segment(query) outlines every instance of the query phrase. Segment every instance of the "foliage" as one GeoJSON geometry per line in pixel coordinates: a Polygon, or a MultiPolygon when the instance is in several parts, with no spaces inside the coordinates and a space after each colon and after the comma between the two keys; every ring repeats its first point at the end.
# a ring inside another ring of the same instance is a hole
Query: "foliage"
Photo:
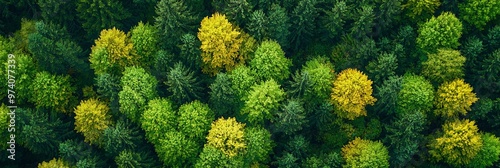
{"type": "Polygon", "coordinates": [[[480,0],[468,0],[464,2],[459,4],[460,13],[461,19],[473,25],[480,30],[482,30],[486,25],[489,21],[494,20],[499,14],[500,16],[500,2],[496,1],[480,0]]]}
{"type": "Polygon", "coordinates": [[[194,140],[189,139],[179,132],[173,131],[165,133],[165,138],[160,140],[159,144],[155,146],[156,151],[161,161],[163,161],[164,165],[168,167],[179,167],[187,165],[194,162],[195,157],[198,153],[199,148],[194,140]]]}
{"type": "Polygon", "coordinates": [[[481,88],[483,88],[492,93],[499,93],[500,83],[500,79],[498,75],[495,75],[500,73],[500,66],[496,66],[500,64],[500,49],[498,49],[484,59],[481,64],[481,70],[479,70],[479,80],[478,80],[480,89],[481,88]]]}
{"type": "Polygon", "coordinates": [[[181,62],[175,64],[173,68],[171,68],[167,75],[167,81],[164,83],[168,86],[167,90],[172,93],[171,98],[173,100],[179,105],[189,102],[196,99],[200,99],[200,93],[201,89],[198,79],[194,76],[193,72],[186,68],[181,62]]]}
{"type": "Polygon", "coordinates": [[[258,80],[263,81],[273,79],[276,81],[281,81],[285,79],[291,74],[289,69],[291,65],[291,61],[285,57],[285,54],[280,45],[275,41],[263,41],[260,45],[255,52],[254,58],[250,61],[249,66],[253,73],[254,72],[255,76],[258,80]]]}
{"type": "Polygon", "coordinates": [[[158,35],[157,29],[153,26],[148,24],[144,24],[141,22],[139,22],[138,25],[133,28],[130,33],[131,33],[130,40],[133,45],[133,48],[136,53],[138,58],[139,58],[138,63],[140,65],[147,69],[151,65],[153,64],[154,59],[154,55],[158,49],[158,42],[157,33],[158,35]]]}
{"type": "Polygon", "coordinates": [[[101,31],[99,38],[95,41],[95,45],[92,46],[92,51],[89,58],[90,63],[92,69],[94,69],[96,75],[104,73],[108,73],[116,75],[120,74],[126,67],[131,66],[138,65],[139,58],[136,54],[134,49],[134,45],[127,35],[124,32],[113,27],[112,29],[105,29],[101,31]]]}
{"type": "Polygon", "coordinates": [[[464,77],[464,63],[466,62],[466,58],[460,54],[460,52],[456,50],[446,49],[438,49],[436,54],[428,54],[428,60],[422,63],[423,67],[422,74],[431,80],[437,83],[441,83],[464,77]]]}
{"type": "Polygon", "coordinates": [[[245,141],[244,130],[245,124],[237,122],[235,118],[230,118],[226,119],[223,117],[218,119],[211,124],[211,128],[207,136],[207,142],[205,148],[208,146],[216,148],[229,157],[234,157],[234,156],[242,154],[246,152],[247,145],[245,141]]]}
{"type": "Polygon", "coordinates": [[[379,84],[383,81],[396,74],[396,72],[395,72],[398,67],[398,60],[396,56],[397,55],[384,53],[385,54],[380,54],[380,55],[376,60],[370,61],[366,68],[368,72],[368,76],[372,79],[373,79],[374,83],[379,84]]]}
{"type": "Polygon", "coordinates": [[[460,39],[463,30],[461,21],[452,13],[448,12],[445,12],[437,17],[433,17],[422,25],[419,29],[419,34],[416,40],[418,47],[425,51],[430,52],[434,52],[440,48],[447,48],[456,49],[460,45],[458,40],[460,39]]]}
{"type": "Polygon", "coordinates": [[[470,167],[490,167],[494,165],[492,164],[499,160],[500,152],[500,139],[494,135],[489,133],[483,133],[485,134],[481,134],[481,138],[483,146],[482,146],[480,151],[477,154],[470,162],[467,166],[470,167]]]}
{"type": "Polygon", "coordinates": [[[332,152],[328,154],[323,154],[319,156],[313,156],[306,159],[302,166],[306,168],[315,168],[334,167],[338,167],[336,168],[342,167],[343,161],[342,156],[338,153],[340,152],[332,152]]]}
{"type": "Polygon", "coordinates": [[[103,131],[102,138],[102,146],[105,151],[111,156],[118,156],[123,151],[129,149],[135,149],[142,138],[142,136],[139,132],[139,128],[130,126],[129,122],[121,120],[118,120],[116,124],[109,126],[103,131]]]}
{"type": "Polygon", "coordinates": [[[342,118],[346,118],[353,121],[356,117],[363,116],[367,115],[366,111],[365,106],[369,104],[372,105],[376,102],[376,98],[372,97],[372,81],[368,79],[366,75],[359,71],[355,69],[347,69],[342,71],[338,74],[336,79],[333,83],[331,98],[332,103],[339,109],[335,111],[338,116],[342,118]]]}
{"type": "Polygon", "coordinates": [[[241,99],[247,99],[244,97],[246,97],[250,89],[257,81],[256,77],[254,75],[249,67],[242,65],[240,65],[228,74],[228,76],[232,82],[232,87],[236,93],[237,97],[241,99]]]}
{"type": "Polygon", "coordinates": [[[200,68],[202,64],[201,63],[202,61],[200,57],[201,53],[200,49],[201,43],[196,37],[197,36],[190,34],[192,33],[188,33],[181,36],[181,44],[179,47],[181,51],[180,53],[180,57],[184,65],[188,65],[188,68],[192,69],[196,69],[200,68]]]}
{"type": "Polygon", "coordinates": [[[270,120],[275,114],[279,107],[280,103],[284,98],[284,91],[281,89],[279,84],[272,79],[263,82],[255,85],[251,87],[251,90],[248,95],[248,99],[245,101],[245,105],[241,111],[242,114],[247,114],[249,122],[255,125],[264,123],[265,120],[270,120]]]}
{"type": "MultiPolygon", "coordinates": [[[[10,122],[10,115],[8,114],[10,111],[10,110],[6,105],[2,103],[0,107],[0,112],[5,115],[0,115],[0,126],[7,128],[0,131],[1,140],[7,142],[10,140],[10,136],[8,130],[10,122]]],[[[7,149],[9,146],[9,144],[5,143],[3,143],[0,147],[7,149]]]]}
{"type": "Polygon", "coordinates": [[[294,26],[290,27],[291,34],[290,35],[291,46],[294,51],[297,51],[301,45],[304,45],[310,43],[314,34],[314,30],[317,28],[315,23],[316,19],[319,15],[318,9],[314,6],[319,2],[315,0],[300,0],[291,13],[291,21],[294,26]]]}
{"type": "Polygon", "coordinates": [[[389,167],[389,156],[388,151],[384,145],[380,142],[378,142],[357,138],[342,147],[342,156],[346,162],[345,167],[389,167]]]}
{"type": "Polygon", "coordinates": [[[333,81],[335,77],[333,66],[328,60],[323,57],[318,57],[306,62],[302,69],[302,74],[308,73],[308,79],[310,80],[311,86],[307,88],[304,94],[304,98],[308,100],[315,101],[319,102],[328,99],[330,95],[331,89],[333,86],[333,81]]]}
{"type": "Polygon", "coordinates": [[[16,79],[15,84],[16,98],[17,104],[21,104],[25,103],[29,100],[32,99],[32,92],[33,88],[32,87],[33,81],[36,75],[37,69],[37,67],[35,63],[33,58],[31,56],[24,54],[17,54],[16,56],[15,54],[16,68],[15,67],[16,76],[15,74],[16,79]]]}
{"type": "Polygon", "coordinates": [[[45,162],[45,161],[41,163],[38,164],[38,168],[69,168],[69,166],[64,160],[60,159],[57,159],[55,158],[49,161],[50,162],[45,162]]]}
{"type": "Polygon", "coordinates": [[[438,0],[409,0],[405,3],[407,4],[402,5],[403,9],[409,10],[407,14],[410,18],[418,20],[423,21],[429,18],[433,15],[435,11],[441,4],[442,3],[438,0]]]}
{"type": "Polygon", "coordinates": [[[247,27],[248,31],[256,40],[261,41],[265,37],[269,37],[267,30],[269,22],[263,10],[256,10],[250,15],[249,20],[247,27]]]}
{"type": "Polygon", "coordinates": [[[78,16],[82,21],[82,27],[86,30],[88,34],[90,39],[95,38],[99,32],[103,29],[108,29],[112,27],[118,27],[119,30],[125,28],[124,21],[131,17],[132,15],[129,11],[125,9],[121,1],[111,0],[112,1],[104,0],[79,0],[76,4],[77,7],[76,10],[78,12],[78,16]]]}
{"type": "Polygon", "coordinates": [[[243,57],[238,54],[242,41],[240,37],[241,32],[240,32],[227,20],[225,16],[218,13],[214,13],[211,17],[206,17],[202,20],[201,25],[199,29],[198,36],[201,42],[202,60],[204,65],[203,70],[206,73],[213,75],[222,70],[230,71],[238,64],[245,63],[243,57]]]}
{"type": "Polygon", "coordinates": [[[68,76],[53,75],[45,71],[41,72],[38,72],[35,77],[32,84],[33,91],[30,102],[34,103],[38,109],[42,107],[53,109],[57,111],[66,113],[71,109],[72,101],[72,96],[75,90],[75,88],[71,86],[70,77],[68,76]]]}
{"type": "Polygon", "coordinates": [[[398,76],[392,76],[385,80],[381,86],[376,86],[376,91],[373,95],[377,98],[377,102],[375,103],[375,107],[377,111],[377,112],[382,113],[389,114],[387,115],[395,114],[397,109],[397,104],[399,100],[399,96],[398,96],[402,87],[403,78],[398,76]]]}
{"type": "Polygon", "coordinates": [[[173,131],[177,128],[177,124],[176,119],[177,121],[176,112],[172,109],[172,104],[169,100],[161,98],[157,98],[148,102],[148,105],[142,115],[141,120],[141,128],[145,131],[146,137],[151,143],[156,145],[159,144],[160,139],[164,139],[167,132],[173,131]]]}
{"type": "Polygon", "coordinates": [[[121,90],[120,82],[120,78],[114,75],[106,73],[102,73],[104,74],[100,74],[95,77],[95,85],[97,88],[97,92],[100,96],[111,100],[112,101],[116,99],[117,99],[119,91],[121,90]]]}
{"type": "Polygon", "coordinates": [[[359,39],[363,38],[369,35],[372,31],[373,27],[375,24],[374,19],[375,21],[374,7],[370,5],[364,5],[357,11],[357,15],[352,15],[355,17],[354,20],[350,33],[350,35],[359,39]]]}
{"type": "Polygon", "coordinates": [[[424,77],[416,75],[405,75],[402,82],[401,89],[398,95],[397,108],[397,113],[405,113],[409,112],[420,111],[424,113],[429,112],[433,106],[434,98],[434,90],[430,82],[425,79],[424,77]]]}
{"type": "Polygon", "coordinates": [[[148,102],[156,97],[157,95],[156,89],[157,85],[157,80],[143,69],[138,67],[127,67],[123,73],[123,75],[120,80],[122,88],[118,95],[119,96],[120,112],[124,114],[128,118],[136,123],[139,122],[140,117],[142,113],[143,113],[148,102]]]}
{"type": "Polygon", "coordinates": [[[72,11],[76,9],[76,1],[66,1],[46,0],[40,0],[36,2],[40,8],[40,12],[41,18],[45,21],[49,21],[53,23],[65,26],[67,28],[71,28],[76,27],[76,23],[71,23],[78,18],[75,12],[72,11]]]}
{"type": "Polygon", "coordinates": [[[233,85],[231,80],[227,74],[223,73],[218,73],[216,76],[215,80],[209,87],[210,89],[210,93],[209,104],[212,109],[218,109],[215,112],[217,117],[223,116],[227,116],[232,113],[236,111],[236,109],[235,105],[238,101],[235,89],[233,89],[233,85]]]}
{"type": "Polygon", "coordinates": [[[217,13],[218,12],[219,12],[227,16],[230,21],[238,25],[244,26],[244,25],[250,16],[252,8],[251,4],[246,0],[218,0],[216,1],[212,1],[212,5],[217,13]]]}
{"type": "Polygon", "coordinates": [[[470,106],[478,100],[478,99],[473,91],[473,89],[470,85],[466,83],[461,79],[457,79],[450,82],[446,82],[441,85],[438,89],[436,95],[435,103],[436,109],[434,112],[437,115],[444,117],[450,118],[457,117],[459,114],[466,115],[467,111],[471,110],[470,106]]]}
{"type": "Polygon", "coordinates": [[[287,14],[286,9],[277,4],[272,4],[270,10],[268,14],[268,34],[270,39],[273,39],[277,41],[284,50],[286,50],[289,46],[290,26],[291,28],[290,18],[287,14]]]}
{"type": "Polygon", "coordinates": [[[244,163],[242,159],[242,157],[237,157],[239,156],[232,157],[228,156],[225,154],[220,150],[215,148],[216,147],[208,146],[206,145],[203,149],[203,150],[200,154],[198,159],[194,167],[198,168],[215,167],[227,168],[238,167],[243,167],[244,163]]]}
{"type": "Polygon", "coordinates": [[[177,45],[179,44],[179,40],[181,36],[189,32],[192,32],[196,30],[196,24],[198,24],[198,18],[195,13],[188,6],[189,3],[186,3],[186,1],[170,0],[162,0],[157,3],[155,10],[157,16],[155,18],[155,26],[157,29],[160,36],[160,42],[163,43],[164,49],[169,50],[173,49],[177,45]]]}
{"type": "Polygon", "coordinates": [[[296,133],[298,131],[302,130],[305,125],[308,121],[306,118],[305,110],[304,110],[303,106],[299,100],[291,99],[293,100],[288,100],[288,101],[284,106],[283,104],[281,109],[277,114],[275,125],[278,132],[282,132],[287,135],[292,135],[296,133]]]}
{"type": "Polygon", "coordinates": [[[293,154],[286,152],[284,155],[278,158],[277,159],[277,163],[278,167],[294,168],[298,168],[299,166],[296,162],[298,161],[298,157],[297,159],[293,154]]]}
{"type": "Polygon", "coordinates": [[[261,127],[248,127],[250,128],[246,128],[244,132],[245,142],[247,145],[247,151],[245,155],[247,162],[252,163],[250,164],[261,163],[266,163],[268,160],[269,156],[272,152],[273,142],[271,138],[271,133],[265,129],[261,127]]]}
{"type": "Polygon", "coordinates": [[[95,99],[91,99],[80,102],[82,103],[76,107],[75,111],[75,130],[78,132],[83,134],[85,138],[85,142],[92,144],[100,144],[99,139],[103,134],[104,130],[112,123],[111,117],[108,113],[109,109],[107,105],[95,99]]]}
{"type": "Polygon", "coordinates": [[[464,120],[457,120],[445,123],[443,126],[443,133],[438,137],[430,142],[429,146],[429,153],[434,159],[438,161],[442,160],[447,163],[451,165],[457,166],[466,165],[478,154],[481,149],[483,145],[481,140],[481,136],[478,132],[478,129],[474,121],[464,120]]]}
{"type": "Polygon", "coordinates": [[[215,121],[214,113],[208,106],[208,105],[196,100],[190,103],[185,104],[180,106],[178,111],[179,115],[178,122],[178,127],[181,133],[183,133],[187,138],[196,142],[203,142],[210,128],[212,121],[215,121]]]}

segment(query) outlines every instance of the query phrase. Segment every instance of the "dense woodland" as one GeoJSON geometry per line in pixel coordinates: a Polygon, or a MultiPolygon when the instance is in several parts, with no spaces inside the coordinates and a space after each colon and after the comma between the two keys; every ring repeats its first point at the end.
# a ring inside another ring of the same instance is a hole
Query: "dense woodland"
{"type": "Polygon", "coordinates": [[[324,168],[331,167],[500,167],[500,4],[497,0],[191,0],[0,0],[0,60],[6,68],[0,68],[3,79],[7,81],[8,54],[15,55],[15,130],[16,151],[15,161],[8,159],[9,124],[8,91],[11,85],[0,85],[0,95],[4,96],[0,118],[0,167],[72,167],[81,168],[104,167],[229,167],[233,168],[248,167],[324,168]]]}

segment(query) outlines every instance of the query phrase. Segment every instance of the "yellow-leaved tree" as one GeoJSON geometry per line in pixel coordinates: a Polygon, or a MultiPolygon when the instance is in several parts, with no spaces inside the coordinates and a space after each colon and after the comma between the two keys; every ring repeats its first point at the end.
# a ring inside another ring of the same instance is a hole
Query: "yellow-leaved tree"
{"type": "Polygon", "coordinates": [[[331,101],[337,108],[335,111],[338,116],[344,118],[351,120],[353,120],[357,117],[362,116],[366,116],[367,114],[365,106],[369,104],[372,105],[376,102],[376,98],[372,96],[373,89],[372,88],[372,81],[364,74],[358,70],[349,68],[349,69],[344,70],[337,75],[337,79],[333,83],[333,87],[331,95],[331,101]]]}
{"type": "Polygon", "coordinates": [[[246,145],[244,137],[244,130],[245,124],[237,122],[235,118],[231,118],[225,119],[222,117],[212,123],[211,128],[209,131],[207,138],[207,145],[215,148],[221,150],[225,154],[230,157],[245,153],[246,145]]]}
{"type": "Polygon", "coordinates": [[[473,89],[469,84],[465,83],[463,79],[457,79],[450,82],[446,82],[441,85],[438,89],[435,101],[436,110],[433,112],[436,114],[444,117],[451,118],[458,117],[459,114],[465,115],[469,111],[471,110],[470,106],[478,100],[478,99],[473,91],[473,89]]]}
{"type": "Polygon", "coordinates": [[[95,72],[95,74],[109,73],[110,74],[118,74],[125,69],[124,68],[129,66],[138,65],[140,60],[134,49],[133,44],[127,34],[122,31],[115,28],[110,29],[106,29],[101,31],[99,38],[95,41],[95,45],[91,49],[92,51],[89,58],[90,59],[91,67],[95,72]]]}
{"type": "Polygon", "coordinates": [[[478,127],[476,126],[474,121],[464,120],[456,120],[452,122],[448,122],[443,125],[443,131],[441,136],[435,139],[428,145],[430,154],[437,162],[442,160],[447,163],[458,167],[466,165],[476,156],[481,149],[482,145],[481,135],[478,132],[478,127]]]}
{"type": "Polygon", "coordinates": [[[224,69],[227,71],[232,70],[235,66],[239,64],[244,63],[244,58],[240,53],[239,55],[239,50],[242,44],[243,38],[241,38],[241,32],[227,20],[225,15],[216,13],[209,17],[205,17],[201,22],[201,27],[199,28],[198,37],[201,42],[201,46],[203,66],[203,72],[213,75],[220,71],[224,69]]]}
{"type": "Polygon", "coordinates": [[[88,99],[90,100],[85,100],[81,102],[79,106],[76,107],[75,111],[75,130],[78,132],[83,134],[85,138],[85,142],[92,144],[98,144],[100,136],[104,133],[104,131],[112,122],[110,114],[108,113],[109,109],[106,104],[96,99],[88,99]]]}
{"type": "Polygon", "coordinates": [[[48,162],[43,162],[39,163],[37,167],[40,168],[68,168],[70,167],[68,163],[61,159],[58,159],[54,158],[48,162]]]}

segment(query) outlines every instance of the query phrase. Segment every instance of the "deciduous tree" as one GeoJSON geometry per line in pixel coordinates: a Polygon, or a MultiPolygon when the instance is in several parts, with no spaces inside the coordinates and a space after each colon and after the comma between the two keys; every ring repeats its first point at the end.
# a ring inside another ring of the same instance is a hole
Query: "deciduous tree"
{"type": "Polygon", "coordinates": [[[483,133],[485,134],[481,134],[481,138],[483,146],[482,146],[480,151],[477,154],[470,162],[467,166],[470,167],[489,167],[491,166],[500,159],[500,139],[494,135],[489,133],[483,133]]]}
{"type": "Polygon", "coordinates": [[[42,107],[46,108],[50,108],[62,112],[69,112],[74,99],[73,94],[75,88],[71,86],[70,80],[69,76],[65,76],[53,75],[45,71],[37,73],[32,83],[33,91],[30,102],[34,103],[38,108],[42,107]]]}
{"type": "Polygon", "coordinates": [[[151,143],[156,145],[159,144],[160,139],[164,139],[167,132],[175,131],[177,128],[177,117],[175,112],[172,107],[172,103],[167,99],[157,98],[149,101],[148,105],[141,118],[141,128],[146,132],[146,137],[151,143]]]}
{"type": "Polygon", "coordinates": [[[214,112],[209,108],[207,104],[202,103],[197,100],[180,106],[178,113],[179,113],[178,124],[179,131],[184,134],[187,138],[196,142],[201,142],[205,139],[212,122],[215,118],[214,112]]]}
{"type": "Polygon", "coordinates": [[[75,109],[74,114],[75,112],[75,130],[78,132],[83,134],[85,138],[85,142],[92,144],[103,144],[99,140],[103,134],[105,129],[109,127],[112,123],[111,116],[108,112],[109,112],[108,106],[104,103],[96,99],[88,99],[90,100],[85,100],[80,103],[75,109]]]}
{"type": "Polygon", "coordinates": [[[389,167],[389,156],[388,151],[384,145],[380,142],[371,141],[362,139],[358,137],[357,138],[349,142],[349,144],[342,146],[342,155],[346,163],[343,167],[389,167]]]}
{"type": "Polygon", "coordinates": [[[281,86],[272,79],[253,86],[252,87],[244,106],[240,113],[247,114],[247,118],[249,122],[255,125],[262,124],[267,120],[271,120],[276,113],[279,107],[280,103],[284,98],[285,92],[279,87],[281,86]]]}
{"type": "Polygon", "coordinates": [[[365,106],[369,104],[373,105],[377,99],[372,96],[372,81],[368,79],[366,75],[359,71],[355,69],[347,69],[340,72],[337,76],[336,80],[333,82],[333,86],[331,96],[331,102],[338,108],[335,112],[339,117],[348,119],[353,121],[356,117],[363,116],[367,116],[365,106]]]}
{"type": "Polygon", "coordinates": [[[223,152],[225,156],[232,157],[246,153],[247,143],[246,145],[244,134],[245,124],[237,122],[235,118],[230,118],[226,119],[222,117],[218,119],[211,124],[211,128],[207,136],[207,142],[205,148],[208,146],[213,147],[223,152]]]}
{"type": "Polygon", "coordinates": [[[459,114],[466,115],[467,111],[471,110],[470,106],[478,100],[478,99],[473,91],[473,89],[469,84],[465,83],[463,79],[457,79],[450,82],[446,82],[441,85],[438,89],[436,94],[436,98],[434,103],[436,107],[435,114],[446,118],[453,118],[458,117],[459,114]]]}
{"type": "Polygon", "coordinates": [[[96,75],[104,73],[108,73],[116,75],[119,75],[126,67],[131,66],[138,65],[139,58],[133,49],[134,49],[133,43],[131,42],[129,38],[124,32],[113,27],[112,29],[105,29],[101,31],[99,38],[95,41],[95,45],[91,47],[92,51],[90,55],[89,60],[91,64],[91,68],[94,69],[96,75]]]}
{"type": "Polygon", "coordinates": [[[477,28],[481,30],[484,28],[489,21],[494,20],[499,14],[500,16],[500,2],[496,1],[480,0],[468,0],[459,4],[460,14],[460,18],[465,21],[473,25],[477,28]]]}
{"type": "Polygon", "coordinates": [[[397,104],[397,112],[402,113],[420,111],[426,113],[433,107],[434,97],[434,90],[431,83],[421,76],[413,75],[405,75],[402,82],[401,89],[398,95],[397,104]]]}
{"type": "Polygon", "coordinates": [[[41,163],[38,164],[38,168],[67,168],[71,167],[63,160],[61,159],[57,159],[55,158],[49,161],[50,162],[45,162],[45,161],[41,163]]]}
{"type": "Polygon", "coordinates": [[[151,65],[153,65],[154,57],[159,48],[158,45],[159,38],[158,37],[158,33],[157,28],[147,23],[146,24],[139,22],[138,25],[133,28],[130,33],[131,34],[130,39],[131,43],[133,44],[133,48],[137,55],[138,60],[138,65],[140,65],[144,68],[148,70],[151,65]]]}
{"type": "Polygon", "coordinates": [[[462,34],[462,23],[453,13],[445,12],[437,17],[433,17],[429,20],[421,25],[418,31],[419,34],[416,40],[417,46],[423,50],[431,53],[436,52],[437,49],[442,48],[447,48],[456,49],[460,45],[459,40],[462,34]]]}
{"type": "Polygon", "coordinates": [[[271,133],[265,129],[261,127],[250,127],[245,129],[244,133],[245,141],[247,145],[247,151],[245,155],[246,162],[253,165],[260,163],[267,163],[269,160],[269,156],[271,153],[273,145],[273,141],[271,139],[271,133]]]}
{"type": "Polygon", "coordinates": [[[466,62],[466,58],[461,55],[459,51],[450,49],[438,49],[437,53],[429,53],[427,61],[422,63],[423,67],[422,72],[423,75],[434,82],[439,84],[447,81],[451,81],[458,78],[462,78],[464,75],[464,63],[466,62]]]}
{"type": "Polygon", "coordinates": [[[402,5],[403,9],[407,10],[407,14],[410,18],[415,19],[418,21],[424,21],[432,16],[437,8],[442,4],[439,0],[428,0],[424,1],[418,0],[409,0],[405,3],[407,4],[402,5]]]}
{"type": "Polygon", "coordinates": [[[151,75],[147,73],[144,69],[137,67],[127,67],[124,72],[120,82],[121,82],[122,90],[118,93],[119,98],[120,110],[121,113],[125,114],[126,117],[135,122],[138,123],[141,115],[143,113],[148,102],[157,96],[156,86],[157,88],[157,80],[151,75]]]}
{"type": "Polygon", "coordinates": [[[249,66],[252,70],[258,80],[263,81],[273,79],[276,81],[281,81],[289,77],[290,73],[291,60],[285,57],[285,54],[280,45],[275,41],[269,41],[269,40],[261,43],[255,52],[254,58],[250,61],[249,66]]]}
{"type": "Polygon", "coordinates": [[[185,137],[185,134],[175,131],[172,131],[165,133],[164,138],[160,140],[159,144],[155,146],[156,151],[161,161],[163,161],[164,165],[168,167],[178,167],[187,166],[193,164],[197,155],[199,152],[199,147],[194,140],[185,137]]]}

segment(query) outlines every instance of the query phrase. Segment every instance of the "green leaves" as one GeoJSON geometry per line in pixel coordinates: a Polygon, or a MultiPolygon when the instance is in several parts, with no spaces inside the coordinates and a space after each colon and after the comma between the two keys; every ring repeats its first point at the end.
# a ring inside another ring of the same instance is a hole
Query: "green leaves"
{"type": "Polygon", "coordinates": [[[380,142],[376,142],[368,140],[364,140],[359,138],[356,138],[343,147],[342,148],[342,155],[346,163],[343,167],[389,167],[389,158],[388,151],[384,145],[380,142]]]}
{"type": "Polygon", "coordinates": [[[247,114],[248,121],[254,125],[263,124],[265,120],[269,120],[273,118],[274,115],[278,109],[280,103],[284,98],[284,92],[276,82],[272,79],[265,82],[263,82],[257,85],[252,86],[252,90],[249,93],[248,98],[245,102],[245,104],[241,112],[243,114],[247,114]]]}
{"type": "Polygon", "coordinates": [[[463,30],[461,21],[452,13],[448,12],[445,12],[437,17],[433,17],[429,20],[420,26],[419,30],[419,34],[416,42],[419,48],[420,48],[424,51],[432,53],[436,51],[440,48],[445,48],[456,49],[460,45],[458,40],[460,39],[463,30]]]}
{"type": "Polygon", "coordinates": [[[214,119],[215,121],[214,113],[208,106],[207,104],[204,104],[198,101],[194,101],[183,105],[179,107],[179,112],[178,125],[180,132],[184,134],[187,138],[196,142],[203,142],[207,134],[211,124],[214,119]]]}
{"type": "Polygon", "coordinates": [[[41,107],[53,109],[60,112],[68,112],[73,107],[70,107],[73,99],[72,94],[73,96],[74,89],[71,85],[69,80],[70,80],[69,76],[61,76],[49,74],[49,73],[44,71],[37,73],[32,85],[33,87],[33,95],[29,101],[32,102],[39,108],[41,107]]]}
{"type": "Polygon", "coordinates": [[[101,144],[100,139],[104,131],[108,126],[112,124],[111,117],[109,114],[109,109],[107,105],[100,101],[95,99],[90,99],[82,102],[76,107],[75,111],[75,130],[78,132],[83,134],[85,138],[85,142],[92,144],[101,144]]]}
{"type": "Polygon", "coordinates": [[[146,134],[146,138],[153,144],[157,145],[161,139],[165,138],[165,134],[172,131],[176,130],[177,126],[177,121],[176,123],[177,118],[176,113],[172,108],[172,104],[169,100],[163,99],[154,99],[149,101],[148,105],[141,118],[141,126],[143,130],[144,130],[146,134]]]}
{"type": "Polygon", "coordinates": [[[275,41],[264,41],[260,45],[255,52],[254,58],[250,61],[249,66],[252,70],[258,80],[263,81],[273,79],[276,81],[281,81],[289,77],[290,73],[289,69],[292,63],[289,59],[285,57],[285,54],[280,45],[275,41]]]}
{"type": "Polygon", "coordinates": [[[422,63],[423,67],[422,74],[434,82],[439,84],[444,82],[451,81],[458,78],[462,78],[464,75],[464,65],[466,58],[460,54],[460,52],[456,50],[446,49],[438,49],[437,54],[428,54],[428,60],[422,63]]]}
{"type": "Polygon", "coordinates": [[[403,77],[403,81],[401,87],[401,89],[398,95],[397,112],[399,113],[403,113],[419,111],[426,113],[430,111],[433,106],[434,99],[435,95],[434,94],[434,90],[430,82],[425,79],[424,77],[410,74],[403,77]]]}
{"type": "Polygon", "coordinates": [[[172,93],[171,98],[178,105],[200,98],[200,93],[201,89],[198,79],[194,76],[193,72],[186,68],[182,63],[178,62],[170,70],[167,75],[167,81],[164,83],[168,86],[167,90],[172,93]]]}
{"type": "Polygon", "coordinates": [[[144,69],[136,67],[127,67],[123,73],[121,80],[122,89],[119,93],[120,112],[126,115],[130,119],[135,122],[138,123],[141,115],[145,108],[149,100],[151,100],[157,96],[157,92],[156,89],[157,85],[157,81],[154,77],[147,73],[144,69]]]}
{"type": "Polygon", "coordinates": [[[464,2],[459,4],[460,13],[461,19],[473,25],[480,30],[482,30],[486,25],[489,21],[494,20],[499,14],[500,16],[500,2],[496,1],[482,0],[468,0],[464,2]]]}

